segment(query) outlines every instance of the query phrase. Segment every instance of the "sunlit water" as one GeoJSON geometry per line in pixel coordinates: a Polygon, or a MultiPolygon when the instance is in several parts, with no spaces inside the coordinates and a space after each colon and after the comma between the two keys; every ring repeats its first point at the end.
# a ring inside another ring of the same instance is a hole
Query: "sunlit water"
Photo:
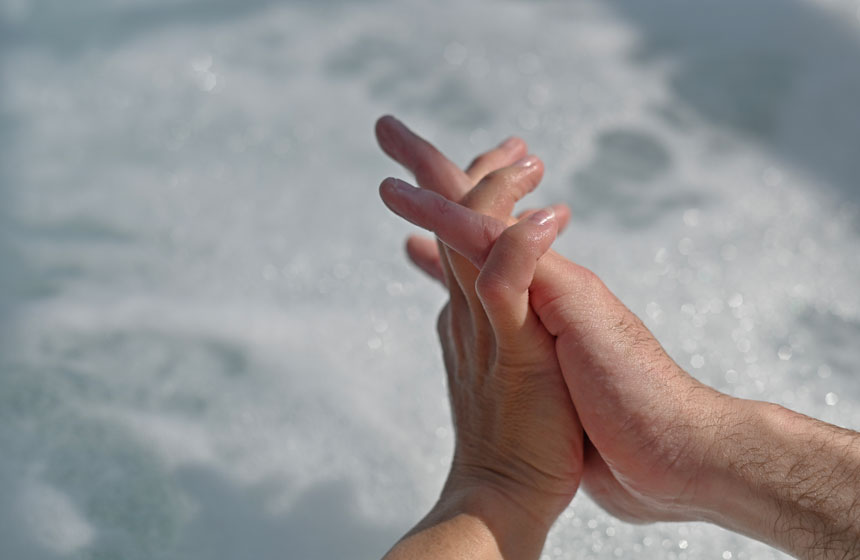
{"type": "MultiPolygon", "coordinates": [[[[409,227],[384,211],[375,190],[383,176],[402,173],[380,154],[371,136],[375,117],[393,111],[463,162],[510,133],[522,135],[547,164],[547,177],[528,205],[566,201],[576,219],[557,245],[561,252],[596,271],[647,322],[677,361],[700,379],[735,395],[774,401],[844,426],[860,428],[860,248],[860,151],[860,16],[856,2],[783,0],[513,2],[395,1],[326,2],[113,0],[46,1],[2,0],[0,4],[0,345],[0,557],[10,559],[369,558],[379,555],[434,502],[453,444],[433,320],[444,294],[405,263],[400,247],[409,227]]],[[[778,552],[713,527],[699,524],[628,525],[614,520],[580,494],[556,525],[545,550],[546,558],[777,558],[778,552]]]]}

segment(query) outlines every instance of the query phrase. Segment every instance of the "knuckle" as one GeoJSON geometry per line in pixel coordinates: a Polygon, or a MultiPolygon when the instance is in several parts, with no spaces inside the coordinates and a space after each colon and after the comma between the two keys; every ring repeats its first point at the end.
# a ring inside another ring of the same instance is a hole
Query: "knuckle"
{"type": "Polygon", "coordinates": [[[483,215],[480,224],[480,233],[483,244],[487,249],[480,264],[483,265],[489,255],[489,253],[504,233],[504,230],[500,231],[500,228],[497,222],[483,215]]]}
{"type": "Polygon", "coordinates": [[[508,227],[499,235],[496,242],[497,250],[502,252],[505,257],[509,257],[514,254],[529,252],[534,244],[530,233],[532,228],[526,227],[517,227],[515,226],[508,227]]]}
{"type": "Polygon", "coordinates": [[[431,200],[432,210],[437,216],[442,217],[446,216],[450,212],[451,208],[448,200],[443,197],[433,197],[431,200]]]}
{"type": "Polygon", "coordinates": [[[575,278],[577,283],[583,290],[587,294],[599,295],[609,290],[597,274],[590,269],[577,265],[573,265],[571,272],[571,276],[575,278]]]}
{"type": "Polygon", "coordinates": [[[510,288],[501,276],[491,271],[485,269],[477,278],[475,287],[477,295],[484,304],[491,305],[502,303],[506,300],[510,288]]]}

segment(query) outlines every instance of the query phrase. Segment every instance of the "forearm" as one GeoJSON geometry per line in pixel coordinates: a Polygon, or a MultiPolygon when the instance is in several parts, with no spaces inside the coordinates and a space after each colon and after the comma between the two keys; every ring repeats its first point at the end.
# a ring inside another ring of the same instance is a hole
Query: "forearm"
{"type": "Polygon", "coordinates": [[[833,559],[860,558],[860,434],[836,427],[771,404],[738,400],[738,421],[727,427],[716,447],[721,473],[714,476],[716,495],[711,520],[727,528],[747,534],[784,550],[800,558],[833,559]]]}
{"type": "Polygon", "coordinates": [[[513,560],[538,558],[543,547],[549,526],[520,511],[518,506],[492,488],[471,488],[453,491],[446,486],[441,498],[430,512],[385,555],[384,560],[414,560],[441,559],[513,560]]]}

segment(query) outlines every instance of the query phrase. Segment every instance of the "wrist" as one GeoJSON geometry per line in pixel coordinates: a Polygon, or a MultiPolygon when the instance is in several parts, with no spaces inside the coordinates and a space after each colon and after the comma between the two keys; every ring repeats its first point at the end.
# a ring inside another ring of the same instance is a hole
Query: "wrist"
{"type": "Polygon", "coordinates": [[[494,540],[497,548],[505,559],[538,558],[549,531],[559,512],[552,514],[544,510],[538,500],[530,499],[504,484],[486,477],[478,477],[460,472],[451,472],[437,503],[425,519],[419,524],[419,528],[436,524],[443,520],[458,518],[469,519],[476,532],[494,540]]]}
{"type": "Polygon", "coordinates": [[[842,558],[844,553],[860,547],[860,437],[855,433],[831,426],[773,404],[731,398],[731,421],[727,422],[713,450],[711,469],[714,491],[706,508],[706,519],[731,530],[743,533],[803,558],[842,558]]]}

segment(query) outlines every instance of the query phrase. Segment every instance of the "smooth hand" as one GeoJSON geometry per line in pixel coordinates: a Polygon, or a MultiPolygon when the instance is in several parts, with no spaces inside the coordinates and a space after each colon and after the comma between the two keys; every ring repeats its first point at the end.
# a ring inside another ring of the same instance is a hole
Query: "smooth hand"
{"type": "MultiPolygon", "coordinates": [[[[452,467],[438,503],[427,517],[391,551],[390,558],[415,557],[419,548],[436,550],[440,557],[475,557],[534,558],[539,554],[549,527],[574,496],[581,478],[583,454],[583,432],[567,391],[554,349],[555,342],[529,305],[529,290],[537,263],[555,238],[559,221],[552,209],[535,212],[505,230],[482,256],[480,273],[473,263],[450,249],[412,239],[409,244],[410,256],[447,285],[450,297],[438,320],[456,437],[452,467]],[[463,540],[455,537],[465,529],[478,532],[463,540]],[[468,542],[484,543],[477,552],[468,542]],[[421,259],[431,254],[431,262],[421,259]]],[[[511,198],[503,210],[509,213],[516,198],[536,185],[541,173],[533,158],[522,158],[525,144],[514,139],[476,160],[468,173],[432,166],[430,177],[418,174],[424,185],[442,184],[472,192],[470,205],[484,209],[479,193],[509,189],[511,198]],[[496,170],[490,174],[475,168],[485,164],[496,170]],[[441,172],[447,173],[444,182],[435,177],[441,172]]],[[[407,134],[400,128],[388,134],[407,134]]]]}

